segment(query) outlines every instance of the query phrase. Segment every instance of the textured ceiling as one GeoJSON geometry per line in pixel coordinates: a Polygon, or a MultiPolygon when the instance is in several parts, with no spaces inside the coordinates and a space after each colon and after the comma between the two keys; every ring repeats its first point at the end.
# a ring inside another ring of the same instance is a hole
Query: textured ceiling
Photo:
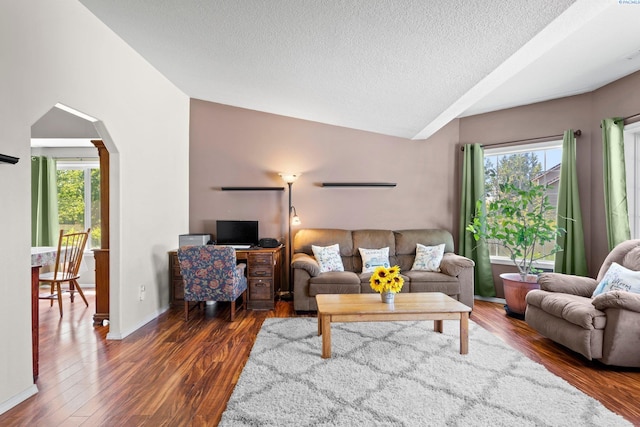
{"type": "MultiPolygon", "coordinates": [[[[584,37],[592,37],[594,31],[603,33],[597,38],[614,37],[611,32],[620,28],[595,30],[587,25],[603,15],[614,11],[634,24],[624,40],[614,38],[616,49],[640,50],[640,5],[623,6],[612,0],[493,0],[489,1],[361,0],[79,0],[93,13],[190,97],[230,105],[341,126],[408,138],[427,138],[455,117],[533,102],[588,90],[640,69],[639,61],[610,73],[601,64],[593,67],[560,67],[557,73],[549,73],[547,55],[564,51],[563,41],[570,40],[579,44],[584,37]]],[[[596,55],[586,47],[586,59],[596,55]]]]}

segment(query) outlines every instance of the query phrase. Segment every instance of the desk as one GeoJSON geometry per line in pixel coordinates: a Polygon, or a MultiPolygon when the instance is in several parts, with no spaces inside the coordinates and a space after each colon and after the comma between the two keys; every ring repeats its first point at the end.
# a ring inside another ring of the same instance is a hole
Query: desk
{"type": "Polygon", "coordinates": [[[32,304],[32,347],[33,373],[34,383],[39,374],[39,273],[40,267],[50,265],[55,263],[56,257],[57,247],[31,247],[31,282],[32,304]]]}
{"type": "MultiPolygon", "coordinates": [[[[284,273],[282,268],[284,245],[276,248],[242,249],[236,249],[236,260],[247,264],[246,271],[248,288],[247,309],[264,309],[269,310],[275,308],[275,296],[280,291],[284,273]]],[[[184,285],[177,256],[177,250],[169,251],[169,268],[170,302],[173,307],[184,302],[184,285]]]]}

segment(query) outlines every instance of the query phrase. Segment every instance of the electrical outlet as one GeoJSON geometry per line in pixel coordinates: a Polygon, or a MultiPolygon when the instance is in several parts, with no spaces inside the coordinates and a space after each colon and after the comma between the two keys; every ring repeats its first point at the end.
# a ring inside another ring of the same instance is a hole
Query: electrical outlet
{"type": "Polygon", "coordinates": [[[143,301],[145,298],[145,286],[143,285],[141,285],[140,290],[140,301],[143,301]]]}

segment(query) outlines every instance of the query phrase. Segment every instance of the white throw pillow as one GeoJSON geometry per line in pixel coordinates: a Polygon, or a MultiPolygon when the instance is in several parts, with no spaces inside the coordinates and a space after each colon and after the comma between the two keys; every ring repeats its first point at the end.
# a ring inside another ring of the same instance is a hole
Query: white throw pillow
{"type": "Polygon", "coordinates": [[[640,293],[640,271],[636,271],[630,270],[622,266],[617,263],[613,262],[605,274],[602,280],[594,291],[592,298],[602,293],[619,290],[635,293],[640,293]]]}
{"type": "Polygon", "coordinates": [[[312,245],[312,250],[317,261],[320,267],[320,273],[332,271],[344,271],[343,265],[338,244],[328,246],[324,247],[312,245]]]}
{"type": "Polygon", "coordinates": [[[427,271],[440,272],[440,264],[444,255],[445,244],[441,244],[436,246],[426,246],[418,243],[416,249],[416,256],[411,270],[427,271]]]}
{"type": "Polygon", "coordinates": [[[362,268],[362,273],[370,273],[374,272],[376,268],[381,266],[386,268],[390,268],[389,255],[389,247],[378,249],[371,249],[359,248],[362,260],[363,270],[362,268]]]}

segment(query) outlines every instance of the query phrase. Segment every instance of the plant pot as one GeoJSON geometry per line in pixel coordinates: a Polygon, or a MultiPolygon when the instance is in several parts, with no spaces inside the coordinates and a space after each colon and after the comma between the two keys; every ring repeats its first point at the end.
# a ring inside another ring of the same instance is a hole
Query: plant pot
{"type": "Polygon", "coordinates": [[[503,281],[503,286],[506,303],[506,307],[505,308],[508,314],[523,320],[526,308],[526,302],[525,297],[528,292],[535,289],[539,289],[536,275],[528,275],[526,281],[522,281],[520,274],[516,273],[504,273],[500,275],[503,281]]]}
{"type": "Polygon", "coordinates": [[[388,304],[393,304],[394,302],[394,298],[395,294],[393,292],[389,292],[385,291],[385,292],[380,293],[382,302],[388,304]]]}

